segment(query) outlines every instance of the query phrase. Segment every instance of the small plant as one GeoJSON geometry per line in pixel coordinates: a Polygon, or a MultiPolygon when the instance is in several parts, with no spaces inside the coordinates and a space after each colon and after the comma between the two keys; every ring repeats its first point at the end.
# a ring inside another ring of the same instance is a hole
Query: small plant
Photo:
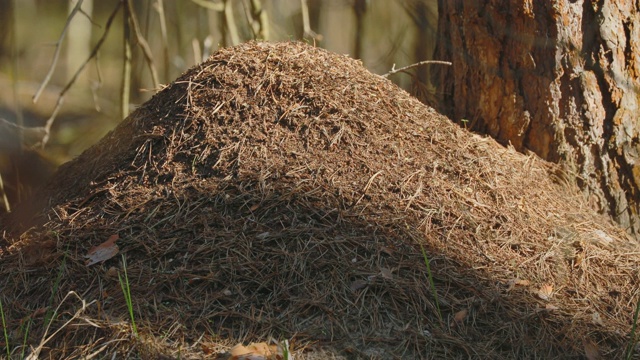
{"type": "Polygon", "coordinates": [[[289,341],[285,339],[281,342],[280,343],[281,349],[282,347],[282,352],[283,360],[291,360],[292,358],[292,357],[289,351],[289,341]]]}
{"type": "Polygon", "coordinates": [[[127,306],[131,321],[134,335],[136,336],[138,335],[133,310],[132,297],[131,299],[130,289],[127,272],[126,259],[124,255],[122,255],[122,259],[124,272],[124,280],[118,273],[118,277],[123,293],[127,306]]]}
{"type": "Polygon", "coordinates": [[[10,357],[10,351],[9,340],[8,335],[6,322],[2,304],[2,300],[0,298],[0,314],[2,321],[3,333],[4,331],[5,346],[7,354],[7,359],[11,358],[10,357]]]}
{"type": "MultiPolygon", "coordinates": [[[[59,289],[61,280],[62,280],[64,274],[64,270],[66,267],[66,260],[68,251],[68,247],[66,252],[65,250],[62,261],[59,267],[57,275],[52,287],[52,292],[49,301],[49,309],[45,315],[44,326],[48,326],[50,321],[52,320],[53,311],[51,309],[55,300],[55,298],[59,289]]],[[[56,237],[58,236],[56,233],[56,237]]]]}
{"type": "Polygon", "coordinates": [[[22,325],[22,329],[21,329],[24,333],[23,339],[22,348],[20,359],[24,359],[25,357],[25,352],[27,348],[27,343],[30,326],[31,326],[33,321],[30,317],[28,321],[26,321],[26,325],[24,324],[22,325]]]}
{"type": "Polygon", "coordinates": [[[428,277],[429,281],[430,287],[432,291],[436,306],[437,312],[438,317],[441,323],[443,321],[438,299],[437,292],[435,286],[430,268],[430,263],[427,256],[426,252],[423,246],[421,244],[421,248],[425,264],[427,268],[428,277]]]}
{"type": "Polygon", "coordinates": [[[625,352],[625,359],[630,360],[633,354],[636,341],[636,337],[635,333],[637,325],[638,317],[640,309],[640,300],[638,300],[634,314],[632,327],[629,340],[626,351],[625,352]]]}

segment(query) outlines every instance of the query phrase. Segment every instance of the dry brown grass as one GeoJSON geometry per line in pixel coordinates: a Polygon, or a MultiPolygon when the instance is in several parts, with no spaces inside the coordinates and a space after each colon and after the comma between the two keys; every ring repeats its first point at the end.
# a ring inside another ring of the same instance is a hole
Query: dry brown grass
{"type": "Polygon", "coordinates": [[[42,310],[55,308],[70,290],[92,304],[62,330],[62,326],[81,305],[67,301],[51,326],[61,330],[42,350],[43,357],[76,358],[94,353],[101,358],[117,353],[119,358],[202,358],[222,351],[235,342],[290,338],[298,356],[336,356],[375,358],[536,358],[553,359],[582,358],[589,343],[605,358],[621,357],[630,331],[634,305],[638,300],[638,247],[608,221],[593,213],[573,187],[552,179],[555,168],[532,155],[526,156],[459,128],[385,79],[367,72],[357,61],[299,43],[251,43],[219,51],[208,61],[191,69],[135,112],[101,142],[61,168],[36,205],[18,212],[10,222],[15,234],[0,254],[1,294],[15,345],[21,343],[20,322],[33,321],[27,343],[36,347],[44,333],[42,310]],[[83,255],[115,233],[121,250],[125,254],[140,338],[133,338],[116,274],[121,264],[118,256],[100,265],[85,266],[83,255]],[[440,312],[431,291],[420,247],[428,251],[440,312]],[[311,349],[329,349],[320,355],[311,349]]]}

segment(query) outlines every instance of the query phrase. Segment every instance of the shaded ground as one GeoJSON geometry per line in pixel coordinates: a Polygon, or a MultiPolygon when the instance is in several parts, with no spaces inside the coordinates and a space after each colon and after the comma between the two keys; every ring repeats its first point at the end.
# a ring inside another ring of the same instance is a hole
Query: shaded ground
{"type": "Polygon", "coordinates": [[[80,307],[80,302],[68,297],[53,320],[50,332],[61,330],[42,347],[42,357],[78,357],[95,352],[105,356],[195,358],[211,355],[238,341],[261,341],[269,337],[291,340],[298,355],[311,356],[310,349],[324,348],[347,357],[382,358],[581,358],[593,348],[607,358],[622,356],[628,337],[638,285],[639,249],[619,230],[592,212],[551,166],[460,129],[383,78],[369,73],[357,61],[299,43],[249,43],[217,52],[204,64],[194,67],[136,111],[101,142],[61,168],[33,206],[3,220],[13,230],[0,256],[0,285],[14,353],[18,354],[24,333],[22,325],[32,320],[27,344],[40,345],[47,319],[70,290],[89,303],[79,317],[64,325],[80,307]],[[140,338],[133,337],[118,277],[124,269],[120,255],[101,264],[86,266],[84,256],[115,233],[126,262],[140,338]],[[422,248],[429,259],[436,297],[432,290],[422,248]]]}

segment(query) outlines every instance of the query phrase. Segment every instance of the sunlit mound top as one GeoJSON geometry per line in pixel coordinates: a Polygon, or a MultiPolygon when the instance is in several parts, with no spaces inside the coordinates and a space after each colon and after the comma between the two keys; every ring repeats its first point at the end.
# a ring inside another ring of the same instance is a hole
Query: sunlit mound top
{"type": "MultiPolygon", "coordinates": [[[[525,156],[459,128],[385,79],[367,71],[360,62],[301,43],[250,43],[218,51],[207,61],[192,68],[132,114],[99,143],[62,168],[42,194],[33,221],[20,220],[33,226],[0,255],[2,302],[9,305],[9,318],[20,319],[49,304],[55,282],[54,306],[70,289],[101,304],[88,307],[83,314],[100,326],[83,335],[57,336],[50,341],[51,357],[66,356],[76,348],[133,350],[139,340],[108,342],[121,337],[127,312],[116,274],[122,268],[121,255],[125,255],[135,311],[143,334],[157,342],[144,351],[176,355],[179,348],[201,357],[204,347],[191,345],[275,338],[334,348],[346,354],[383,358],[468,358],[561,358],[582,356],[587,343],[609,357],[622,356],[638,283],[639,250],[627,241],[624,233],[591,212],[572,188],[549,180],[553,168],[532,156],[525,156]],[[87,267],[84,257],[90,249],[117,234],[118,256],[87,267]],[[9,276],[21,268],[22,276],[9,276]]],[[[39,342],[45,325],[32,326],[29,341],[39,342]]],[[[64,319],[55,318],[52,327],[62,326],[64,319]]],[[[63,305],[73,314],[75,304],[63,305]]]]}

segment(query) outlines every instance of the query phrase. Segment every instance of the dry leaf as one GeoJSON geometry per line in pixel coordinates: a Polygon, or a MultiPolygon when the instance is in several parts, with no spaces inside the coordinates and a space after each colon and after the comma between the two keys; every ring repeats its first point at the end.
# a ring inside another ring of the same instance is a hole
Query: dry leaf
{"type": "Polygon", "coordinates": [[[116,279],[118,275],[118,271],[116,267],[112,266],[107,270],[106,275],[107,277],[116,279]]]}
{"type": "Polygon", "coordinates": [[[367,286],[368,284],[368,282],[364,280],[356,280],[351,283],[350,288],[352,291],[356,291],[361,289],[367,286]]]}
{"type": "Polygon", "coordinates": [[[584,350],[585,352],[585,357],[589,360],[597,360],[601,359],[601,357],[597,344],[596,344],[591,341],[587,339],[583,339],[584,350]]]}
{"type": "Polygon", "coordinates": [[[48,308],[48,307],[37,308],[32,314],[31,317],[34,318],[44,315],[47,312],[48,308]]]}
{"type": "Polygon", "coordinates": [[[56,241],[51,239],[43,241],[33,241],[29,243],[23,248],[22,253],[26,264],[30,265],[34,265],[39,264],[45,261],[52,254],[53,254],[56,248],[56,241]]]}
{"type": "Polygon", "coordinates": [[[453,321],[454,319],[454,322],[459,324],[462,323],[467,316],[468,314],[468,310],[466,309],[465,309],[458,311],[454,316],[453,321]]]}
{"type": "Polygon", "coordinates": [[[235,360],[267,360],[276,359],[282,356],[277,345],[269,345],[263,341],[259,343],[251,343],[247,346],[241,345],[243,344],[238,344],[230,350],[230,359],[235,360]]]}
{"type": "Polygon", "coordinates": [[[553,286],[551,285],[545,284],[537,291],[537,295],[540,299],[544,300],[548,300],[552,297],[553,291],[553,286]]]}
{"type": "Polygon", "coordinates": [[[201,346],[201,348],[204,354],[206,355],[210,355],[214,353],[214,351],[213,347],[207,344],[202,343],[201,346]]]}
{"type": "Polygon", "coordinates": [[[379,250],[382,252],[386,253],[388,255],[393,255],[395,251],[392,248],[388,247],[383,247],[379,250]]]}
{"type": "Polygon", "coordinates": [[[243,344],[240,343],[231,348],[230,352],[230,356],[235,357],[243,355],[250,354],[251,352],[248,348],[243,345],[243,344]]]}
{"type": "Polygon", "coordinates": [[[584,259],[584,253],[582,252],[576,255],[574,259],[573,266],[577,268],[578,267],[583,263],[584,259]]]}
{"type": "Polygon", "coordinates": [[[382,269],[381,267],[381,273],[382,277],[386,279],[391,280],[393,279],[393,275],[391,270],[383,267],[382,269]]]}
{"type": "Polygon", "coordinates": [[[257,238],[261,240],[267,239],[270,235],[270,232],[264,232],[255,236],[257,237],[257,238]]]}
{"type": "Polygon", "coordinates": [[[109,237],[109,239],[96,247],[91,248],[85,258],[87,258],[86,262],[86,266],[90,266],[99,262],[103,262],[115,256],[119,252],[119,248],[115,243],[120,237],[116,234],[109,237]]]}
{"type": "Polygon", "coordinates": [[[546,310],[551,311],[558,310],[558,307],[554,305],[550,304],[546,304],[545,307],[546,310]]]}
{"type": "Polygon", "coordinates": [[[507,284],[508,288],[507,291],[511,291],[515,286],[528,286],[530,285],[530,281],[517,278],[516,278],[508,281],[507,280],[507,284]]]}
{"type": "Polygon", "coordinates": [[[592,315],[592,321],[595,325],[596,324],[604,326],[604,324],[602,320],[601,316],[599,312],[594,312],[592,315]]]}

